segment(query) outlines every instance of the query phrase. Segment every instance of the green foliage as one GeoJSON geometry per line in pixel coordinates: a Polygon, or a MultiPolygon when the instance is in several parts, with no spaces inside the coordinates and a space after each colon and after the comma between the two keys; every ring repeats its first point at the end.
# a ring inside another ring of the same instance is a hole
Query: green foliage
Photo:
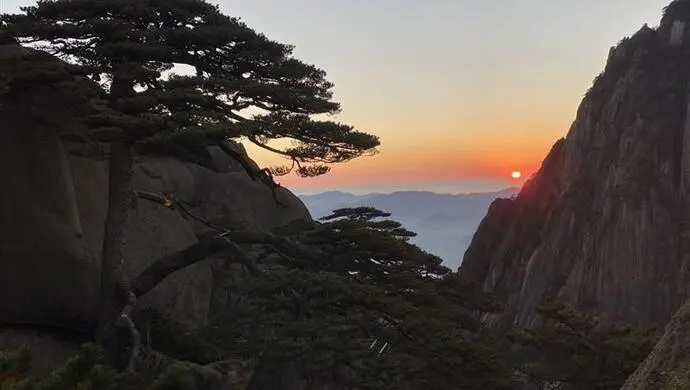
{"type": "Polygon", "coordinates": [[[27,349],[14,353],[0,355],[0,389],[5,390],[145,390],[197,390],[193,379],[187,372],[172,367],[167,374],[155,380],[149,380],[135,375],[120,372],[99,363],[101,356],[99,348],[95,345],[87,344],[81,347],[80,353],[68,362],[64,367],[41,379],[29,379],[27,375],[30,367],[30,354],[27,349]]]}
{"type": "Polygon", "coordinates": [[[15,383],[22,380],[26,375],[30,368],[30,353],[28,349],[23,349],[12,354],[7,354],[5,353],[0,355],[0,386],[5,386],[5,383],[15,383]]]}
{"type": "Polygon", "coordinates": [[[341,372],[339,380],[359,389],[457,389],[494,389],[509,388],[510,376],[507,365],[493,349],[491,339],[480,331],[478,325],[471,314],[473,310],[490,311],[498,309],[496,302],[468,281],[441,265],[441,260],[406,241],[413,234],[393,221],[379,219],[390,215],[371,208],[339,209],[321,223],[281,229],[281,233],[313,250],[314,255],[300,258],[280,257],[263,264],[266,277],[245,281],[232,287],[230,292],[238,298],[229,307],[225,317],[213,331],[221,349],[238,352],[249,358],[261,355],[263,360],[296,364],[305,376],[312,379],[333,380],[333,372],[341,372]]]}
{"type": "Polygon", "coordinates": [[[9,67],[0,74],[5,91],[31,78],[35,83],[62,82],[70,78],[65,75],[84,75],[102,87],[94,96],[89,96],[92,110],[80,120],[89,129],[91,140],[107,143],[122,140],[137,146],[141,152],[163,152],[182,144],[214,142],[224,139],[247,139],[259,146],[291,159],[302,176],[320,175],[328,171],[327,164],[342,162],[374,152],[379,143],[378,138],[337,122],[312,120],[310,115],[338,113],[339,104],[331,100],[333,84],[326,79],[324,71],[293,58],[291,46],[273,41],[251,29],[237,19],[221,14],[217,7],[201,0],[39,0],[35,6],[22,7],[23,14],[1,15],[4,36],[10,35],[23,45],[41,49],[67,62],[36,71],[31,67],[9,67]],[[291,146],[282,149],[272,145],[271,140],[292,140],[291,146]],[[192,74],[171,73],[175,66],[186,66],[192,74]],[[244,114],[249,109],[258,113],[250,118],[244,114]]]}
{"type": "Polygon", "coordinates": [[[537,309],[543,320],[542,324],[510,336],[510,340],[523,348],[527,361],[519,369],[537,383],[546,383],[557,382],[570,385],[577,389],[618,389],[648,354],[658,339],[657,331],[650,329],[643,330],[623,325],[607,325],[596,317],[579,311],[567,305],[550,300],[537,309]]]}

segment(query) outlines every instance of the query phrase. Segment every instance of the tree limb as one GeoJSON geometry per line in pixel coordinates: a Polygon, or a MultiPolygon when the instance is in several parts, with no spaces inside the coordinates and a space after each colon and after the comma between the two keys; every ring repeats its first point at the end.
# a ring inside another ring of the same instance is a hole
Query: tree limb
{"type": "MultiPolygon", "coordinates": [[[[204,224],[217,232],[218,235],[207,239],[212,241],[215,239],[226,239],[235,244],[253,244],[271,246],[280,249],[279,253],[292,257],[305,257],[313,259],[319,259],[325,256],[323,252],[315,248],[294,242],[288,239],[271,233],[243,230],[229,230],[212,224],[203,218],[194,214],[181,204],[180,200],[170,199],[162,195],[143,191],[137,191],[140,198],[152,201],[172,209],[177,208],[192,218],[204,224]]],[[[194,245],[184,250],[194,251],[194,245]]],[[[183,251],[169,256],[182,255],[183,251]]],[[[256,267],[254,262],[250,261],[253,267],[256,267]]],[[[197,256],[204,255],[200,251],[197,256]]],[[[192,262],[203,260],[201,259],[192,262]]]]}
{"type": "Polygon", "coordinates": [[[182,202],[177,201],[176,204],[179,209],[185,214],[191,218],[201,223],[210,228],[219,232],[224,232],[228,229],[223,229],[222,227],[218,226],[199,216],[194,213],[181,203],[182,202]]]}
{"type": "Polygon", "coordinates": [[[229,231],[224,233],[224,237],[226,237],[232,241],[241,244],[260,244],[273,246],[282,250],[282,252],[292,257],[323,258],[326,254],[319,249],[296,243],[289,239],[265,232],[241,231],[229,231]]]}
{"type": "Polygon", "coordinates": [[[118,325],[126,327],[128,329],[132,339],[132,348],[130,358],[127,365],[127,370],[130,372],[134,372],[137,363],[137,359],[140,353],[141,347],[141,336],[134,322],[131,317],[132,313],[136,306],[137,301],[136,296],[131,290],[132,289],[126,287],[125,291],[127,295],[127,303],[124,307],[120,316],[118,325]]]}
{"type": "Polygon", "coordinates": [[[195,214],[185,206],[182,204],[182,200],[173,198],[168,198],[161,194],[157,194],[145,191],[137,191],[137,197],[154,202],[171,209],[178,209],[191,218],[218,232],[224,232],[227,230],[217,225],[211,223],[207,220],[195,214]]]}
{"type": "Polygon", "coordinates": [[[132,284],[132,291],[135,296],[139,297],[145,294],[154,288],[168,276],[173,273],[184,268],[206,259],[221,252],[225,252],[229,257],[231,261],[242,264],[247,267],[254,276],[259,276],[260,272],[253,261],[233,242],[229,238],[218,236],[205,239],[182,250],[172,254],[163,257],[153,263],[135,278],[132,284]]]}
{"type": "Polygon", "coordinates": [[[253,166],[245,156],[241,153],[235,150],[224,142],[219,142],[218,145],[222,151],[238,162],[250,177],[253,180],[259,179],[261,175],[260,171],[253,166]]]}
{"type": "Polygon", "coordinates": [[[274,153],[282,156],[287,157],[295,161],[296,159],[293,155],[279,149],[274,148],[267,145],[261,142],[257,139],[255,135],[250,135],[246,137],[252,142],[252,143],[261,148],[274,153]]]}
{"type": "Polygon", "coordinates": [[[217,390],[223,388],[223,381],[227,379],[228,373],[224,372],[232,361],[223,361],[212,363],[208,365],[200,365],[192,362],[175,359],[158,351],[145,348],[142,349],[137,360],[137,364],[135,368],[136,372],[152,379],[159,378],[168,372],[171,368],[175,368],[189,374],[193,380],[197,389],[204,389],[217,390]]]}
{"type": "Polygon", "coordinates": [[[149,192],[145,191],[137,191],[137,195],[139,198],[151,201],[172,209],[174,205],[173,200],[169,199],[162,195],[149,192]]]}
{"type": "Polygon", "coordinates": [[[236,151],[225,143],[221,142],[219,146],[223,151],[240,164],[252,180],[258,180],[267,185],[271,189],[274,200],[279,206],[284,207],[288,206],[279,200],[277,194],[277,190],[280,186],[280,184],[276,183],[268,170],[262,169],[255,169],[244,155],[236,151]]]}

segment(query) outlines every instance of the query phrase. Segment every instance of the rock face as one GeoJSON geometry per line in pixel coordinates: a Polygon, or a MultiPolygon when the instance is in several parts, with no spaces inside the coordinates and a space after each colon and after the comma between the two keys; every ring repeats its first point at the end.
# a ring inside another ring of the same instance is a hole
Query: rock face
{"type": "Polygon", "coordinates": [[[678,390],[690,388],[690,303],[686,303],[674,316],[665,329],[664,334],[650,354],[645,360],[628,379],[621,390],[678,390]]]}
{"type": "Polygon", "coordinates": [[[486,290],[494,291],[505,298],[506,312],[485,317],[486,322],[500,329],[526,327],[535,321],[534,309],[544,297],[559,297],[584,309],[598,312],[611,321],[624,321],[639,325],[664,325],[690,294],[690,214],[688,210],[690,188],[690,28],[690,0],[674,1],[668,8],[658,29],[644,27],[612,49],[604,72],[598,76],[579,107],[576,118],[566,137],[556,142],[539,171],[529,180],[516,198],[498,200],[492,204],[465,255],[461,269],[481,282],[486,290]]]}
{"type": "MultiPolygon", "coordinates": [[[[100,286],[100,256],[107,205],[108,173],[106,161],[76,156],[73,145],[61,140],[58,134],[68,126],[77,102],[52,87],[37,86],[17,92],[0,106],[0,167],[0,296],[0,325],[31,325],[89,330],[95,319],[100,286]],[[37,107],[54,120],[47,123],[31,113],[37,107]]],[[[277,204],[270,189],[259,181],[253,181],[241,167],[218,147],[208,147],[209,163],[204,165],[171,157],[141,156],[136,167],[137,189],[171,195],[186,202],[193,213],[212,221],[218,220],[247,229],[269,229],[297,219],[311,218],[304,205],[286,189],[279,189],[277,195],[284,207],[277,204]]],[[[157,258],[195,243],[204,226],[160,205],[140,199],[130,227],[126,250],[128,275],[135,275],[157,258]]],[[[207,318],[213,282],[209,262],[201,262],[171,276],[142,299],[142,305],[162,310],[178,321],[192,325],[202,324],[207,318]]],[[[0,46],[0,59],[32,53],[12,46],[0,46]]],[[[237,151],[244,154],[244,149],[238,144],[228,144],[237,151]]]]}

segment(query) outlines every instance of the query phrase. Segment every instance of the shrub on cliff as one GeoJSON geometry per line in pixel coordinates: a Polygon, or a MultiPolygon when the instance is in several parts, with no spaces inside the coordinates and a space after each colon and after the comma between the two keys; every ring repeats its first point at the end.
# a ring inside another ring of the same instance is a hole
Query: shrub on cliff
{"type": "Polygon", "coordinates": [[[216,323],[215,336],[225,351],[241,352],[248,358],[262,355],[262,363],[274,366],[291,364],[312,381],[334,382],[360,389],[470,389],[495,389],[510,388],[510,370],[500,354],[495,351],[490,336],[483,333],[471,312],[499,310],[496,301],[468,281],[440,264],[441,260],[407,241],[415,234],[386,218],[390,215],[375,208],[338,209],[320,223],[295,229],[283,228],[283,236],[305,247],[303,256],[269,256],[263,263],[265,276],[229,286],[229,293],[238,298],[230,303],[225,318],[216,323]]]}
{"type": "MultiPolygon", "coordinates": [[[[193,362],[201,366],[220,361],[245,361],[254,383],[281,376],[318,386],[335,385],[340,389],[355,388],[362,390],[405,389],[511,389],[510,367],[494,346],[492,338],[483,332],[472,313],[499,310],[496,300],[464,278],[441,265],[441,260],[407,241],[415,234],[386,218],[390,215],[371,208],[339,209],[321,222],[301,223],[279,229],[266,238],[272,240],[256,266],[262,271],[259,277],[236,280],[227,285],[228,303],[224,314],[214,320],[210,326],[194,331],[177,327],[175,323],[155,313],[142,312],[136,318],[146,344],[175,358],[193,362]],[[294,376],[284,370],[292,369],[294,376]]],[[[13,390],[59,390],[73,388],[114,390],[153,389],[194,389],[187,372],[172,364],[158,381],[146,380],[136,372],[126,373],[101,365],[97,348],[88,346],[62,370],[48,378],[31,382],[23,381],[28,368],[27,354],[20,353],[0,362],[0,385],[13,390]]]]}
{"type": "Polygon", "coordinates": [[[536,383],[559,383],[568,385],[575,389],[619,389],[628,377],[650,352],[659,337],[654,329],[639,329],[624,325],[610,325],[602,322],[595,316],[577,310],[560,302],[549,300],[537,309],[543,320],[542,324],[510,336],[511,341],[522,347],[526,361],[518,369],[536,383]]]}
{"type": "Polygon", "coordinates": [[[30,379],[26,376],[31,366],[31,356],[27,349],[12,353],[0,353],[0,388],[4,390],[155,390],[197,390],[192,376],[180,367],[171,367],[168,372],[159,378],[149,379],[129,373],[123,373],[106,366],[100,364],[100,350],[96,345],[88,344],[81,347],[80,353],[65,364],[63,368],[57,370],[47,377],[40,379],[30,379]]]}

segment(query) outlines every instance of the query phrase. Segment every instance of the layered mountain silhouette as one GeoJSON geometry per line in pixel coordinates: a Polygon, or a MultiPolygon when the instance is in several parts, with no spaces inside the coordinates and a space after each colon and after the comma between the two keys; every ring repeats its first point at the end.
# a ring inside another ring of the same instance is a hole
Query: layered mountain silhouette
{"type": "Polygon", "coordinates": [[[494,192],[450,195],[423,191],[400,191],[387,194],[378,193],[363,195],[357,195],[345,192],[333,191],[300,197],[315,219],[328,215],[335,209],[348,207],[365,206],[374,207],[392,214],[391,218],[402,223],[407,228],[419,234],[411,240],[423,249],[444,259],[444,264],[454,269],[459,266],[462,255],[469,244],[473,233],[486,212],[491,202],[498,198],[509,198],[517,194],[519,188],[509,188],[494,192]]]}

